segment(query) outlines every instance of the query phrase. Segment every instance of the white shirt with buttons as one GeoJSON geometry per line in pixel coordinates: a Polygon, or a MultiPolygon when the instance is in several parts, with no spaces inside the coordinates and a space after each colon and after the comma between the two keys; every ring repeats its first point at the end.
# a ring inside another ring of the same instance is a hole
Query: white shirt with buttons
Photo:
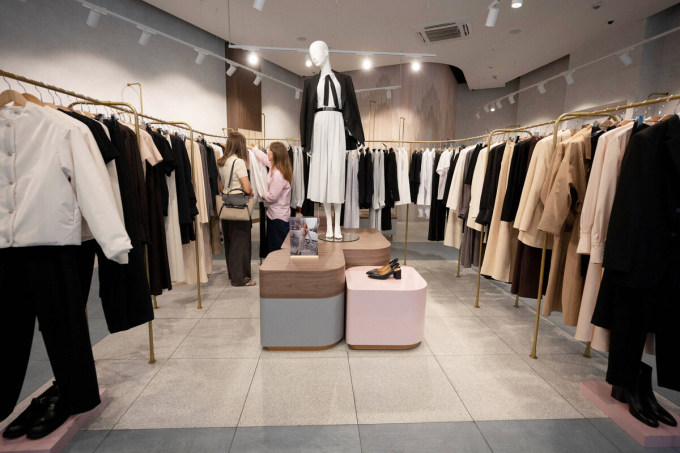
{"type": "Polygon", "coordinates": [[[0,107],[0,248],[46,245],[81,245],[82,219],[86,220],[92,233],[107,257],[121,264],[128,263],[128,253],[132,246],[122,221],[119,217],[104,161],[91,133],[80,128],[70,127],[67,122],[58,119],[44,107],[29,103],[24,107],[0,107]]]}

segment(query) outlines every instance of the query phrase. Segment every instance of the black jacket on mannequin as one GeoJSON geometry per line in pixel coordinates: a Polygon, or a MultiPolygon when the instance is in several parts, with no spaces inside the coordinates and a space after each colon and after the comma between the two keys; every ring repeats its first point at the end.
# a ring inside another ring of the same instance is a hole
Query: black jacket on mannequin
{"type": "MultiPolygon", "coordinates": [[[[345,128],[359,143],[364,143],[365,139],[357,101],[353,83],[351,77],[345,74],[334,71],[333,72],[340,85],[341,91],[341,99],[342,111],[345,128]]],[[[305,80],[300,115],[300,129],[301,145],[306,153],[311,150],[311,145],[314,119],[317,107],[317,88],[320,78],[320,74],[317,74],[305,80]]]]}

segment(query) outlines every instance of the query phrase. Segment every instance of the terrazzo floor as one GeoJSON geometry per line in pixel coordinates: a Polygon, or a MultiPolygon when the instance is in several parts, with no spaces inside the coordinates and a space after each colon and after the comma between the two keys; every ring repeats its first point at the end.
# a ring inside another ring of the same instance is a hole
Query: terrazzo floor
{"type": "MultiPolygon", "coordinates": [[[[148,364],[148,326],[109,336],[98,301],[96,275],[88,304],[91,333],[100,386],[108,388],[110,398],[102,412],[73,439],[65,452],[318,452],[437,452],[441,451],[500,452],[629,452],[645,451],[584,398],[578,391],[579,382],[604,379],[607,363],[606,355],[594,351],[591,359],[583,358],[584,344],[574,340],[557,315],[541,319],[537,361],[529,358],[535,315],[535,300],[523,300],[517,309],[507,285],[482,279],[479,309],[475,309],[476,270],[464,268],[456,279],[456,250],[426,241],[427,223],[409,223],[408,262],[429,282],[425,342],[411,351],[361,351],[349,349],[344,342],[330,350],[314,352],[273,352],[261,350],[259,339],[259,288],[231,288],[223,258],[215,257],[210,282],[202,287],[203,310],[196,309],[196,286],[182,286],[159,297],[153,324],[156,364],[148,364]]],[[[50,383],[51,372],[41,337],[37,334],[18,412],[50,383]]],[[[678,414],[679,394],[664,390],[659,402],[678,414]]],[[[403,260],[405,239],[401,233],[394,237],[392,255],[403,260]]],[[[252,270],[257,281],[259,261],[253,261],[252,270]]],[[[680,452],[671,448],[654,452],[680,452]]],[[[0,423],[3,429],[13,416],[0,423]]],[[[256,225],[252,237],[258,238],[256,225]]]]}

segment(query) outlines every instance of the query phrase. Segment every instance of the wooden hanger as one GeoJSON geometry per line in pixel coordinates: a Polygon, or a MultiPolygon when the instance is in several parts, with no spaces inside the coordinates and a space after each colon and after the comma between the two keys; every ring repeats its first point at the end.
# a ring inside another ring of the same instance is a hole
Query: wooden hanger
{"type": "Polygon", "coordinates": [[[26,106],[27,102],[26,98],[24,98],[19,92],[9,89],[11,90],[6,90],[0,93],[0,106],[4,106],[9,103],[13,102],[15,106],[26,106]]]}

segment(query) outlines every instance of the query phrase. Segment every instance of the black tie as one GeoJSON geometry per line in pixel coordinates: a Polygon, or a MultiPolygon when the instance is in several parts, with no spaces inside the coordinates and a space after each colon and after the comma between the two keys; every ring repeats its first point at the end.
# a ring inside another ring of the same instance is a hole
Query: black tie
{"type": "Polygon", "coordinates": [[[329,86],[332,93],[333,99],[335,103],[335,107],[339,109],[339,104],[336,89],[332,80],[330,74],[325,77],[324,96],[324,106],[328,108],[329,96],[329,86]]]}

